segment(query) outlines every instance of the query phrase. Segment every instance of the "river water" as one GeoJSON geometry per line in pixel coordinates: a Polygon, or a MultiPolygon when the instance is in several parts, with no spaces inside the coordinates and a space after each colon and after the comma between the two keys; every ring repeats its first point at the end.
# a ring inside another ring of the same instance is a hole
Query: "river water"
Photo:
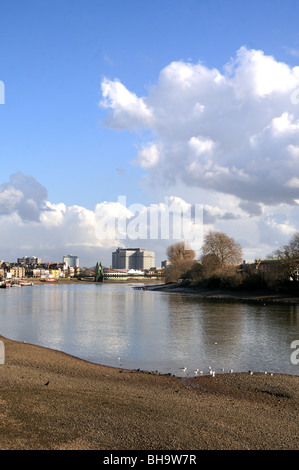
{"type": "Polygon", "coordinates": [[[200,299],[194,295],[153,291],[135,290],[132,284],[104,284],[37,285],[19,288],[0,289],[0,334],[8,338],[56,349],[92,362],[110,366],[155,371],[182,376],[194,376],[196,369],[208,375],[210,366],[216,373],[245,371],[274,372],[299,375],[299,366],[292,358],[296,351],[291,346],[293,341],[299,340],[299,305],[272,305],[223,302],[200,299]]]}

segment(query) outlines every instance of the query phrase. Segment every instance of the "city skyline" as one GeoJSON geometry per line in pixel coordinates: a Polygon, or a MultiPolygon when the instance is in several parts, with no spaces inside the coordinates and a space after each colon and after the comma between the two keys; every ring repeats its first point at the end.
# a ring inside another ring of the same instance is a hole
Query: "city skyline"
{"type": "MultiPolygon", "coordinates": [[[[42,2],[18,0],[1,5],[0,12],[0,151],[2,167],[0,182],[0,259],[10,259],[23,253],[36,253],[43,259],[55,259],[68,252],[77,253],[83,265],[90,266],[100,259],[104,265],[111,265],[111,252],[121,245],[118,239],[99,237],[99,213],[105,212],[107,218],[132,219],[130,207],[140,205],[148,212],[160,209],[162,204],[175,202],[185,212],[197,205],[203,206],[203,224],[198,229],[223,231],[242,245],[244,259],[265,258],[271,251],[287,243],[298,229],[299,175],[298,159],[299,153],[299,38],[297,30],[298,1],[238,1],[156,0],[141,2],[134,0],[42,2]],[[119,203],[120,196],[126,198],[127,206],[119,203]]],[[[156,265],[166,258],[167,247],[178,240],[148,237],[137,239],[122,239],[124,248],[136,244],[156,253],[156,265]]]]}

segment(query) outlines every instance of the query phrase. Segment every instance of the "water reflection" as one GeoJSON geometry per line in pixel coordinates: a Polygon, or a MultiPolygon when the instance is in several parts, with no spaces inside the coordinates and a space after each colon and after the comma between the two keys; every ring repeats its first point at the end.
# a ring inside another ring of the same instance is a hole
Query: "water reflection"
{"type": "Polygon", "coordinates": [[[219,302],[215,302],[181,294],[135,290],[129,285],[111,284],[89,285],[49,285],[18,289],[10,289],[0,293],[0,331],[2,335],[21,341],[26,341],[63,351],[93,362],[116,366],[120,356],[123,367],[152,370],[179,375],[193,375],[196,368],[208,374],[209,366],[218,372],[230,370],[241,371],[251,370],[281,372],[298,375],[298,367],[290,362],[291,351],[290,346],[293,340],[299,339],[298,323],[299,307],[295,305],[271,305],[219,302]]]}

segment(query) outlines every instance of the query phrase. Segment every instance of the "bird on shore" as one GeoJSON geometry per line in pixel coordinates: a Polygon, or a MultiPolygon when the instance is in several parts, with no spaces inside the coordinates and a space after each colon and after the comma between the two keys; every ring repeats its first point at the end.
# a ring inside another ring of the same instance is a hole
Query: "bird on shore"
{"type": "Polygon", "coordinates": [[[48,386],[49,385],[49,381],[48,381],[43,385],[48,386]]]}

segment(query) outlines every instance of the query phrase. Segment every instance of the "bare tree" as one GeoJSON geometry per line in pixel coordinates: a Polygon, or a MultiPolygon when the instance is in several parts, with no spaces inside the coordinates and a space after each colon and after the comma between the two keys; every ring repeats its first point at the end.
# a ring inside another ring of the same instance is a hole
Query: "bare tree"
{"type": "Polygon", "coordinates": [[[190,270],[194,262],[195,252],[191,249],[183,242],[179,242],[175,244],[168,247],[167,251],[167,255],[171,265],[167,268],[165,278],[166,282],[175,282],[179,280],[186,272],[190,270]]]}
{"type": "Polygon", "coordinates": [[[188,247],[185,243],[186,242],[179,242],[175,244],[170,246],[169,246],[167,250],[167,254],[168,258],[171,263],[180,263],[186,261],[193,261],[195,257],[195,252],[188,247]]]}
{"type": "Polygon", "coordinates": [[[213,259],[213,263],[218,265],[221,269],[225,266],[235,265],[239,264],[242,260],[242,249],[240,244],[236,242],[233,238],[229,237],[224,233],[215,231],[211,231],[205,236],[202,251],[202,259],[206,260],[208,255],[210,259],[213,259]]]}
{"type": "Polygon", "coordinates": [[[290,240],[289,244],[282,247],[276,250],[273,254],[274,258],[280,261],[280,270],[283,275],[287,278],[294,277],[294,272],[298,269],[299,263],[299,232],[296,232],[290,240]]]}
{"type": "Polygon", "coordinates": [[[213,254],[207,254],[201,256],[201,264],[205,278],[210,276],[222,268],[221,267],[218,257],[213,254]]]}

